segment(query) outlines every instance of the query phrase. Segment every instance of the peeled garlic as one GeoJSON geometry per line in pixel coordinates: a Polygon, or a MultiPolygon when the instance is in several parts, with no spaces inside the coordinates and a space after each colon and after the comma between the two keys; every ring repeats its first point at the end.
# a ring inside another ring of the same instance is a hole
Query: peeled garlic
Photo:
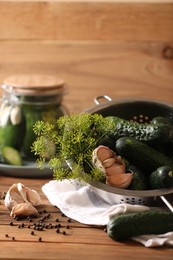
{"type": "Polygon", "coordinates": [[[14,206],[13,207],[11,211],[10,216],[14,217],[19,216],[29,216],[37,214],[38,210],[30,204],[28,203],[20,203],[14,206]]]}
{"type": "Polygon", "coordinates": [[[20,123],[22,118],[22,114],[20,106],[16,106],[18,105],[14,106],[11,110],[10,115],[10,119],[12,124],[15,125],[20,123]]]}
{"type": "Polygon", "coordinates": [[[8,122],[11,110],[11,106],[6,106],[8,105],[1,107],[0,112],[0,126],[2,127],[6,126],[7,122],[8,122]]]}
{"type": "Polygon", "coordinates": [[[31,189],[20,183],[16,183],[18,184],[13,184],[8,191],[5,198],[4,202],[6,207],[10,210],[12,210],[13,207],[20,203],[28,203],[34,206],[36,206],[40,204],[41,203],[41,199],[39,195],[36,191],[31,189]]]}

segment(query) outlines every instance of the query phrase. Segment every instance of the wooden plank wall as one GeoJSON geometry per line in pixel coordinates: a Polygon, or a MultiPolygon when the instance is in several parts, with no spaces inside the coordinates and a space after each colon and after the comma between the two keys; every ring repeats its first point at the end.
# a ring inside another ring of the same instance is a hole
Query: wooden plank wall
{"type": "Polygon", "coordinates": [[[106,94],[115,99],[139,97],[142,98],[150,98],[173,103],[173,1],[102,1],[62,1],[54,1],[42,0],[24,1],[0,1],[0,83],[2,83],[4,78],[10,75],[28,73],[43,73],[54,74],[65,80],[68,86],[67,94],[63,100],[71,112],[80,112],[90,106],[94,105],[93,98],[97,96],[106,94]],[[81,89],[86,89],[82,92],[87,94],[82,97],[80,93],[81,89]],[[166,98],[163,96],[167,94],[166,98]]]}

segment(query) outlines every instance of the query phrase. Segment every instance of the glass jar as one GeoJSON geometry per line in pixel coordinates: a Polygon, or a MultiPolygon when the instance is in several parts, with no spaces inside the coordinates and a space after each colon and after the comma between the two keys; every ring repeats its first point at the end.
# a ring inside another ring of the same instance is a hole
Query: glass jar
{"type": "Polygon", "coordinates": [[[19,75],[15,76],[12,76],[4,80],[2,87],[3,91],[2,96],[2,103],[0,109],[0,147],[5,146],[10,146],[20,151],[23,157],[28,160],[31,160],[35,157],[31,151],[31,147],[35,139],[35,135],[33,129],[34,124],[38,121],[42,121],[49,122],[55,124],[57,119],[62,116],[68,113],[66,109],[62,104],[63,95],[64,95],[66,87],[65,83],[63,80],[50,75],[19,75]]]}

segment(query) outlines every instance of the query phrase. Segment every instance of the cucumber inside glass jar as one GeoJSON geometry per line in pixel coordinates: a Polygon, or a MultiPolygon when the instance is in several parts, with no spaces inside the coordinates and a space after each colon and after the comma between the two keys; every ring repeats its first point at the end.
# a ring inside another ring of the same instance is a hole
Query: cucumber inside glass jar
{"type": "Polygon", "coordinates": [[[11,105],[10,102],[6,102],[6,100],[3,100],[0,109],[0,147],[9,146],[10,146],[18,150],[20,150],[22,144],[22,140],[24,136],[24,130],[25,128],[24,123],[24,119],[22,111],[20,106],[18,103],[14,103],[14,101],[11,105]]]}
{"type": "MultiPolygon", "coordinates": [[[[31,151],[31,147],[36,138],[33,129],[34,124],[38,121],[42,121],[49,122],[55,125],[57,119],[67,113],[66,108],[62,104],[62,98],[64,94],[65,90],[65,86],[64,81],[56,77],[48,75],[21,75],[19,76],[14,76],[7,78],[2,86],[3,90],[2,103],[0,110],[0,149],[5,146],[10,146],[18,150],[21,154],[23,159],[30,160],[34,160],[36,159],[33,152],[31,151]]],[[[3,161],[2,155],[0,159],[2,163],[3,161]]]]}
{"type": "Polygon", "coordinates": [[[41,97],[34,97],[34,99],[31,103],[30,98],[32,97],[25,97],[22,101],[22,110],[24,115],[25,123],[25,134],[23,139],[22,152],[26,157],[31,158],[29,159],[34,158],[34,154],[31,151],[31,147],[35,139],[35,135],[33,129],[33,127],[37,121],[41,121],[48,122],[52,124],[56,124],[56,119],[65,114],[65,111],[63,107],[58,103],[52,100],[52,97],[43,97],[42,98],[41,102],[40,99],[41,97]]]}

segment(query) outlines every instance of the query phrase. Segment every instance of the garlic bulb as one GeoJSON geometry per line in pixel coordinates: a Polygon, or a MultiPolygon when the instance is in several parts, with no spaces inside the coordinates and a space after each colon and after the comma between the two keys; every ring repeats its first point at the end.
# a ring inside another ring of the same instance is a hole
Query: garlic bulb
{"type": "Polygon", "coordinates": [[[92,156],[92,161],[93,165],[101,170],[106,177],[106,183],[112,186],[119,188],[127,188],[130,184],[132,180],[133,174],[131,173],[126,173],[125,170],[125,165],[122,160],[121,156],[117,156],[116,153],[107,147],[101,145],[94,150],[92,156]]]}
{"type": "MultiPolygon", "coordinates": [[[[33,211],[32,206],[33,207],[38,205],[41,204],[41,199],[37,191],[31,189],[20,183],[16,183],[18,184],[13,184],[8,191],[5,198],[4,203],[6,207],[7,208],[13,212],[14,210],[19,212],[23,212],[23,208],[33,211]],[[17,205],[22,204],[22,209],[17,205]],[[24,206],[23,204],[28,204],[24,206]],[[32,207],[30,207],[31,205],[32,207]]],[[[18,212],[17,214],[19,214],[18,212]]]]}

